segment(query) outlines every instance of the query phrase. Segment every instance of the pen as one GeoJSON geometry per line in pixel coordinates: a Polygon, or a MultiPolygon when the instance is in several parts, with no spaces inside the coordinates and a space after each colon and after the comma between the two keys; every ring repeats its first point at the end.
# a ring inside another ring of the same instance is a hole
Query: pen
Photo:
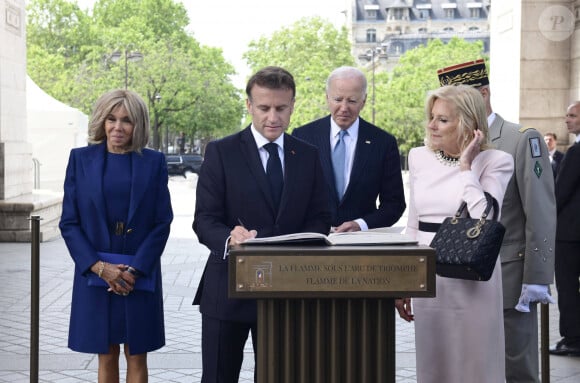
{"type": "Polygon", "coordinates": [[[243,222],[242,222],[240,218],[237,218],[238,222],[240,225],[241,226],[244,228],[245,228],[245,226],[243,222]]]}

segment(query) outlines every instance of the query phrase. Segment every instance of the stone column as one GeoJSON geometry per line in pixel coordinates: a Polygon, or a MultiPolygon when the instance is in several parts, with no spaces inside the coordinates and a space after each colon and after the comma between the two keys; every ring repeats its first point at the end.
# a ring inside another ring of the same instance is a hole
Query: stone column
{"type": "Polygon", "coordinates": [[[580,100],[580,0],[574,0],[571,9],[575,19],[574,24],[574,32],[571,38],[570,73],[571,73],[570,84],[570,94],[569,101],[580,100]]]}
{"type": "Polygon", "coordinates": [[[31,145],[26,142],[27,137],[26,122],[26,39],[25,4],[24,0],[2,0],[0,6],[0,47],[0,108],[0,201],[32,192],[33,185],[31,145]]]}
{"type": "Polygon", "coordinates": [[[492,2],[490,21],[491,30],[490,77],[493,110],[508,120],[532,127],[544,133],[550,131],[555,132],[558,136],[559,145],[565,146],[570,142],[564,122],[565,110],[572,99],[578,98],[580,71],[578,60],[580,42],[578,14],[578,0],[505,0],[492,2]]]}
{"type": "Polygon", "coordinates": [[[57,224],[61,210],[61,195],[33,192],[32,155],[32,146],[27,141],[26,106],[26,35],[25,0],[0,0],[0,242],[28,242],[31,238],[29,217],[35,215],[41,216],[41,225],[40,240],[45,240],[59,235],[57,224]]]}

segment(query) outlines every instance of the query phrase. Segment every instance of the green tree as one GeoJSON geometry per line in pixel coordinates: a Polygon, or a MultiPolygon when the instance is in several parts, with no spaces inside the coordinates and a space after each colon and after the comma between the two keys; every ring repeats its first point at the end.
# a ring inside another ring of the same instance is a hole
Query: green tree
{"type": "Polygon", "coordinates": [[[354,65],[354,60],[351,53],[351,46],[346,28],[337,29],[333,24],[319,17],[312,17],[299,20],[293,24],[276,31],[269,37],[263,37],[249,44],[249,48],[244,57],[253,72],[270,65],[280,66],[288,70],[295,78],[297,90],[295,109],[291,122],[291,127],[296,127],[328,114],[325,98],[325,85],[326,79],[332,70],[343,65],[354,65]]]}
{"type": "Polygon", "coordinates": [[[86,14],[75,4],[66,0],[31,0],[28,6],[28,74],[39,86],[54,97],[89,114],[96,99],[107,90],[127,86],[148,101],[151,116],[152,136],[151,146],[156,149],[162,148],[163,135],[172,137],[183,132],[191,138],[215,137],[238,129],[243,112],[240,95],[230,79],[236,73],[231,64],[227,63],[220,49],[202,46],[184,30],[189,22],[183,3],[172,0],[98,0],[90,14],[86,14]],[[139,62],[126,62],[133,52],[139,52],[142,58],[139,62]]]}
{"type": "MultiPolygon", "coordinates": [[[[420,46],[405,53],[391,74],[382,73],[376,77],[376,124],[397,137],[400,151],[406,155],[411,148],[423,145],[424,131],[426,120],[424,106],[428,91],[439,87],[437,70],[444,67],[483,57],[483,46],[481,42],[470,42],[457,38],[452,38],[447,44],[438,39],[429,41],[426,46],[420,46]]],[[[370,111],[367,106],[364,115],[369,115],[370,111]]]]}

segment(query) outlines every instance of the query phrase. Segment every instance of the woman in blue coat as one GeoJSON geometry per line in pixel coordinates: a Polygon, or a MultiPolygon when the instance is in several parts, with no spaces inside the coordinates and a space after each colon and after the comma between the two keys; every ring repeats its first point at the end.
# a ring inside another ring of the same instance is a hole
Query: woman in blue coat
{"type": "Polygon", "coordinates": [[[89,126],[89,146],[72,150],[66,172],[63,206],[60,229],[75,266],[69,334],[69,347],[74,351],[99,354],[99,382],[118,382],[120,345],[124,343],[124,352],[127,362],[127,382],[146,382],[148,377],[147,364],[147,352],[161,348],[165,342],[160,259],[168,238],[173,217],[168,186],[167,168],[163,154],[145,148],[148,141],[149,116],[146,104],[136,93],[125,90],[114,90],[100,97],[96,102],[89,126]]]}

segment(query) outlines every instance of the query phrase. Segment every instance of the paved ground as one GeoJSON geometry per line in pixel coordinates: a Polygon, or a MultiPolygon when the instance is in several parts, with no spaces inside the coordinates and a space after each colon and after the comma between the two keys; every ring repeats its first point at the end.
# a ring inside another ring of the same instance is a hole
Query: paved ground
{"type": "MultiPolygon", "coordinates": [[[[171,177],[170,182],[175,218],[166,251],[162,258],[166,332],[166,347],[149,355],[150,382],[199,382],[201,374],[201,323],[199,311],[191,303],[207,257],[207,249],[198,243],[191,229],[194,206],[196,178],[171,177]]],[[[97,382],[97,359],[95,355],[72,352],[66,347],[71,295],[73,265],[62,239],[41,243],[40,280],[40,338],[39,381],[51,383],[97,382]]],[[[30,244],[14,243],[0,243],[0,280],[2,284],[0,291],[0,382],[29,382],[30,352],[30,244]]],[[[396,381],[402,383],[416,382],[415,373],[414,327],[397,318],[396,328],[397,338],[396,381]]],[[[570,383],[580,381],[580,358],[564,357],[551,357],[551,382],[570,383]]],[[[253,383],[253,355],[250,347],[246,347],[246,356],[240,383],[253,383]]],[[[550,338],[553,343],[559,338],[557,327],[558,310],[552,305],[550,312],[550,338]]]]}

